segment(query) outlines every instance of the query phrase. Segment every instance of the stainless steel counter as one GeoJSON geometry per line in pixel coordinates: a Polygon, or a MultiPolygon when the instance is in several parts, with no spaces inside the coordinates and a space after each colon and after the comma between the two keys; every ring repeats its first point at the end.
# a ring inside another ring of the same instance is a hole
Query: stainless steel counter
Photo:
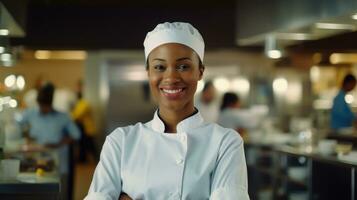
{"type": "Polygon", "coordinates": [[[259,199],[257,194],[267,191],[267,188],[271,188],[272,199],[287,199],[291,198],[295,195],[305,195],[304,198],[309,200],[318,199],[322,199],[326,200],[333,199],[348,199],[355,200],[357,188],[355,182],[355,178],[357,174],[357,163],[353,160],[340,160],[336,154],[329,155],[325,155],[318,152],[316,148],[310,146],[298,147],[281,144],[253,143],[247,143],[245,146],[247,159],[249,184],[250,193],[255,199],[259,199]]]}

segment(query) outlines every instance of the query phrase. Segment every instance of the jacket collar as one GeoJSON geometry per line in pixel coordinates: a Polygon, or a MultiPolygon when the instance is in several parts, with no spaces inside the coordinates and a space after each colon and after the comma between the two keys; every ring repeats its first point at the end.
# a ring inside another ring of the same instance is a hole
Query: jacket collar
{"type": "MultiPolygon", "coordinates": [[[[177,131],[178,133],[185,132],[189,132],[189,131],[198,127],[202,125],[204,121],[201,115],[198,110],[198,112],[191,116],[186,118],[177,124],[177,131]]],[[[159,117],[158,110],[154,113],[153,121],[152,119],[151,127],[154,131],[164,133],[165,129],[165,125],[161,118],[159,117]]]]}

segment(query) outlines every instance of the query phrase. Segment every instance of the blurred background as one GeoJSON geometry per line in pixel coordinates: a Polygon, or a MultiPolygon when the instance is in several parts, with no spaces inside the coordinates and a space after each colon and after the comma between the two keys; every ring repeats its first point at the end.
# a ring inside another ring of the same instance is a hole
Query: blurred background
{"type": "MultiPolygon", "coordinates": [[[[249,192],[252,199],[357,199],[355,182],[357,161],[356,147],[357,133],[354,126],[338,130],[331,129],[331,107],[346,74],[357,75],[357,0],[323,0],[319,1],[299,0],[278,0],[264,1],[260,0],[194,1],[183,0],[129,1],[107,0],[95,1],[73,0],[0,0],[0,119],[3,132],[0,128],[0,145],[4,151],[2,157],[13,157],[21,159],[21,170],[40,174],[38,160],[47,161],[43,156],[32,155],[37,164],[27,169],[28,151],[19,146],[23,134],[17,122],[24,110],[31,107],[31,91],[35,90],[39,82],[51,81],[56,87],[53,105],[56,109],[71,114],[77,101],[78,81],[82,80],[84,97],[90,106],[96,133],[91,135],[98,153],[106,136],[117,127],[150,120],[157,107],[151,97],[146,76],[143,46],[144,37],[157,23],[179,21],[190,22],[201,32],[206,44],[205,64],[206,68],[203,80],[199,84],[196,100],[201,98],[203,85],[211,81],[215,89],[212,103],[219,105],[225,92],[232,92],[238,95],[242,109],[263,111],[263,115],[250,115],[254,119],[259,119],[254,126],[243,129],[249,177],[249,192]]],[[[74,169],[73,199],[83,199],[88,189],[98,157],[94,154],[85,162],[77,162],[74,169]]],[[[357,111],[357,90],[353,89],[346,94],[345,101],[353,112],[357,111]]],[[[74,144],[73,157],[78,161],[79,147],[74,144]]],[[[54,186],[53,193],[54,198],[60,193],[54,186]]],[[[39,188],[37,200],[43,194],[39,188]]],[[[0,195],[2,194],[1,185],[6,183],[0,181],[0,195]]]]}

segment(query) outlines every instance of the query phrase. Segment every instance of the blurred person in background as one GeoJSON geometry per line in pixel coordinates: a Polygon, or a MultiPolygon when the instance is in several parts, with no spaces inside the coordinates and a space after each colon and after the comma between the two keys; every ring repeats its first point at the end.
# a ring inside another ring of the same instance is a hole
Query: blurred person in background
{"type": "Polygon", "coordinates": [[[100,160],[96,168],[86,200],[146,199],[150,200],[185,199],[193,199],[248,200],[247,177],[247,172],[242,138],[233,130],[224,128],[214,123],[206,123],[200,113],[194,106],[194,97],[198,81],[202,79],[204,68],[203,62],[204,52],[204,42],[200,33],[190,23],[177,22],[167,23],[158,24],[154,30],[148,33],[144,41],[146,67],[151,93],[158,105],[158,109],[154,114],[152,120],[146,123],[139,122],[134,125],[118,128],[108,135],[102,149],[100,160]]]}
{"type": "MultiPolygon", "coordinates": [[[[70,89],[64,88],[56,88],[53,96],[53,106],[56,110],[67,113],[70,113],[74,105],[76,100],[76,96],[74,92],[73,93],[70,89]]],[[[43,75],[40,75],[36,78],[35,82],[34,87],[29,90],[25,93],[23,97],[24,107],[26,108],[30,108],[38,106],[37,98],[38,92],[39,90],[46,81],[43,77],[43,75]]]]}
{"type": "Polygon", "coordinates": [[[240,99],[238,95],[232,92],[228,92],[223,95],[222,102],[220,108],[220,113],[219,117],[218,122],[221,126],[234,129],[244,138],[247,131],[257,128],[261,122],[263,118],[267,113],[267,110],[263,109],[254,108],[248,109],[244,109],[241,107],[241,103],[240,99]]]}
{"type": "Polygon", "coordinates": [[[96,163],[99,158],[97,154],[96,145],[95,147],[94,137],[96,133],[96,129],[92,111],[91,107],[89,103],[83,96],[83,83],[80,79],[77,83],[76,89],[77,97],[77,101],[72,111],[71,115],[73,120],[75,121],[81,132],[81,137],[79,143],[79,154],[78,161],[84,164],[87,160],[87,154],[91,154],[93,158],[96,163]]]}
{"type": "Polygon", "coordinates": [[[216,94],[217,93],[212,81],[207,81],[209,82],[206,82],[200,96],[196,102],[195,100],[195,105],[196,107],[200,112],[202,116],[206,121],[211,122],[216,122],[219,114],[219,105],[215,102],[216,94]]]}
{"type": "Polygon", "coordinates": [[[37,97],[37,102],[39,106],[34,108],[30,108],[24,111],[20,124],[27,132],[25,135],[29,141],[43,146],[49,148],[58,150],[59,166],[59,172],[61,175],[61,182],[63,186],[61,190],[62,199],[72,199],[73,177],[73,162],[72,155],[69,150],[69,145],[71,144],[80,137],[80,133],[77,127],[68,115],[54,109],[52,105],[55,88],[52,83],[46,83],[39,89],[37,97]]]}
{"type": "Polygon", "coordinates": [[[42,86],[44,82],[43,76],[41,75],[39,75],[35,80],[35,82],[34,87],[30,89],[25,93],[23,97],[23,101],[25,108],[31,108],[36,107],[38,106],[37,99],[38,92],[42,86]]]}
{"type": "Polygon", "coordinates": [[[351,74],[347,74],[344,78],[339,92],[335,98],[334,97],[331,113],[331,128],[337,131],[345,129],[352,128],[356,122],[356,116],[352,111],[345,98],[347,93],[351,91],[355,88],[356,84],[356,80],[355,76],[351,74]]]}

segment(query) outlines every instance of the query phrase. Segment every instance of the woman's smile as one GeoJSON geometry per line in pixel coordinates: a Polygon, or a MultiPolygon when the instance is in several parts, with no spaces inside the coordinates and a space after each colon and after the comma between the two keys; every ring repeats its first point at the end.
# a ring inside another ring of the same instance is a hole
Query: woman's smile
{"type": "Polygon", "coordinates": [[[184,97],[185,93],[185,88],[181,87],[183,88],[171,87],[164,87],[160,88],[162,94],[169,100],[178,100],[183,97],[184,97]]]}

